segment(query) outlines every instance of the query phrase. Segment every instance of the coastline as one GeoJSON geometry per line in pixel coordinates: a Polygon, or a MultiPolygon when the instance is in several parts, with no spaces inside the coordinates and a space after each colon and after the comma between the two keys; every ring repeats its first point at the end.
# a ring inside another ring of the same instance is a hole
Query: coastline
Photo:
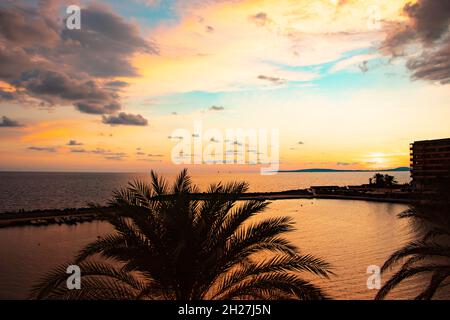
{"type": "MultiPolygon", "coordinates": [[[[97,220],[105,219],[107,215],[114,212],[113,207],[97,207],[95,208],[78,208],[56,209],[38,210],[26,211],[22,210],[13,212],[0,213],[0,228],[29,225],[34,226],[40,226],[54,224],[75,224],[97,220]]],[[[401,197],[395,193],[391,193],[367,194],[363,195],[359,194],[349,194],[327,193],[316,194],[311,192],[306,189],[300,189],[298,190],[291,190],[279,192],[255,192],[243,194],[238,200],[242,201],[249,200],[265,200],[270,201],[296,199],[326,199],[367,201],[407,204],[420,199],[413,199],[410,193],[402,193],[401,197]]],[[[199,193],[197,194],[192,194],[193,199],[200,200],[204,200],[208,197],[205,194],[199,193]]]]}
{"type": "Polygon", "coordinates": [[[25,211],[0,213],[0,228],[16,226],[23,226],[28,225],[35,226],[55,224],[74,224],[96,220],[101,220],[103,215],[110,213],[112,213],[111,207],[102,207],[100,208],[78,208],[56,209],[25,211]]]}

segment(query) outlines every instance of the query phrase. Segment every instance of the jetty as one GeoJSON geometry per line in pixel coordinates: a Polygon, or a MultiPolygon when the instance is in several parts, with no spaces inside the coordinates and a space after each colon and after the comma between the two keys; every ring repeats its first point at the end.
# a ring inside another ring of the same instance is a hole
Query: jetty
{"type": "MultiPolygon", "coordinates": [[[[370,201],[408,204],[414,201],[423,200],[425,195],[413,192],[407,184],[388,188],[375,188],[371,185],[349,186],[345,187],[335,186],[315,186],[305,189],[289,190],[277,192],[247,192],[239,196],[238,200],[256,200],[267,201],[294,199],[329,199],[370,201]]],[[[28,211],[22,210],[11,212],[0,213],[0,228],[5,227],[29,225],[36,226],[45,226],[53,224],[60,224],[74,225],[95,220],[107,219],[108,215],[114,213],[114,208],[110,207],[89,207],[85,208],[75,208],[59,209],[37,210],[28,211]]],[[[205,193],[190,194],[193,200],[207,200],[212,195],[205,193]]],[[[156,200],[170,200],[171,195],[161,196],[156,200]]]]}

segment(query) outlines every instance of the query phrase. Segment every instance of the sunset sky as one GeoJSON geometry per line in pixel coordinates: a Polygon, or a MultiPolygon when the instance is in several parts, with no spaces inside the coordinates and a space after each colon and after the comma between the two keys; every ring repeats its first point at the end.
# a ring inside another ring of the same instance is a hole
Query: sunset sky
{"type": "MultiPolygon", "coordinates": [[[[450,137],[450,1],[336,0],[228,0],[40,1],[7,1],[0,3],[0,170],[55,171],[118,171],[179,170],[171,161],[171,150],[178,142],[169,138],[177,128],[193,131],[194,123],[201,121],[204,130],[213,128],[225,133],[226,129],[278,129],[280,134],[280,169],[311,168],[376,169],[409,166],[409,143],[418,140],[450,137]],[[81,7],[81,30],[68,30],[65,25],[66,7],[74,3],[81,7]]],[[[226,166],[205,164],[194,166],[199,170],[220,170],[226,166]]],[[[258,166],[234,165],[226,170],[256,170],[258,166]]]]}

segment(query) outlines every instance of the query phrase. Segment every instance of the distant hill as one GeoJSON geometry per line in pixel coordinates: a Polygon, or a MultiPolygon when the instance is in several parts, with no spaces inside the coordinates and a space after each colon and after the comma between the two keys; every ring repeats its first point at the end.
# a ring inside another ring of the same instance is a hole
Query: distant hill
{"type": "Polygon", "coordinates": [[[342,169],[338,169],[318,168],[300,169],[296,170],[281,170],[277,171],[280,173],[299,172],[397,172],[408,171],[411,169],[408,167],[399,167],[397,168],[388,169],[380,170],[362,170],[342,169]]]}

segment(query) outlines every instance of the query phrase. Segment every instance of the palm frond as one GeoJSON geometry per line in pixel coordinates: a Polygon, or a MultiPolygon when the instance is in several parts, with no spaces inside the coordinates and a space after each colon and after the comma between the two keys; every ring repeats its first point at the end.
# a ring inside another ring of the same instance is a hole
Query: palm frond
{"type": "Polygon", "coordinates": [[[191,192],[192,182],[191,177],[187,174],[187,169],[183,169],[176,178],[172,188],[172,192],[173,194],[186,193],[184,194],[189,193],[191,192]]]}
{"type": "Polygon", "coordinates": [[[164,195],[168,193],[168,186],[166,180],[163,178],[158,176],[158,174],[154,171],[152,169],[151,174],[152,188],[155,194],[159,196],[164,195]]]}
{"type": "Polygon", "coordinates": [[[422,273],[428,273],[446,271],[450,271],[450,266],[444,266],[431,264],[429,265],[425,265],[417,267],[403,268],[393,275],[383,286],[378,292],[375,298],[376,300],[380,300],[385,298],[388,293],[395,287],[403,281],[407,279],[422,273]]]}
{"type": "Polygon", "coordinates": [[[84,248],[80,251],[75,259],[75,265],[90,257],[96,254],[100,254],[104,251],[106,251],[109,249],[114,249],[123,247],[127,247],[126,239],[123,235],[119,234],[109,234],[89,244],[84,248]]]}
{"type": "Polygon", "coordinates": [[[223,216],[218,217],[211,227],[207,239],[211,243],[211,247],[218,245],[224,244],[236,231],[240,227],[250,218],[256,214],[265,210],[269,203],[255,200],[251,201],[247,201],[242,205],[235,209],[231,211],[228,210],[223,216]]]}
{"type": "Polygon", "coordinates": [[[326,294],[319,288],[307,281],[295,275],[286,273],[271,273],[257,276],[250,281],[237,285],[222,295],[216,296],[215,299],[228,300],[246,297],[253,297],[254,294],[266,296],[272,295],[273,293],[278,294],[282,293],[287,299],[318,300],[327,299],[326,294]]]}
{"type": "Polygon", "coordinates": [[[395,252],[386,260],[381,269],[382,272],[386,271],[389,268],[403,258],[411,255],[428,256],[440,256],[450,258],[450,247],[444,246],[439,245],[441,244],[418,241],[412,241],[400,249],[395,252]]]}
{"type": "Polygon", "coordinates": [[[441,286],[442,282],[450,276],[450,267],[446,270],[439,270],[434,272],[429,284],[428,287],[415,298],[417,300],[430,300],[441,286]]]}
{"type": "Polygon", "coordinates": [[[218,286],[216,296],[222,294],[227,290],[243,281],[252,281],[253,278],[259,275],[265,274],[287,272],[307,272],[322,277],[327,278],[334,273],[331,273],[331,265],[319,258],[316,258],[310,255],[298,255],[294,256],[288,255],[278,255],[268,259],[258,262],[252,262],[245,265],[245,267],[225,274],[222,280],[218,286]]]}
{"type": "Polygon", "coordinates": [[[253,222],[249,219],[267,208],[268,203],[264,201],[247,201],[237,204],[242,193],[248,190],[248,183],[240,182],[211,185],[201,201],[192,196],[199,190],[192,182],[186,170],[182,170],[171,186],[152,170],[150,185],[138,180],[133,180],[125,187],[114,191],[113,196],[109,203],[114,212],[107,215],[107,219],[115,229],[115,233],[103,236],[85,247],[75,258],[75,263],[80,266],[82,274],[82,290],[67,290],[66,283],[67,276],[65,266],[60,266],[49,272],[32,290],[32,297],[36,299],[202,299],[209,297],[224,299],[244,298],[261,299],[321,299],[326,297],[320,289],[297,275],[302,272],[325,278],[331,276],[330,265],[321,259],[308,255],[300,255],[297,247],[283,236],[294,229],[293,221],[290,217],[268,218],[253,222]]]}
{"type": "MultiPolygon", "coordinates": [[[[110,290],[114,287],[117,289],[123,290],[123,292],[130,292],[130,290],[142,290],[146,286],[145,282],[138,280],[136,276],[128,272],[123,271],[113,265],[102,262],[97,262],[88,261],[78,264],[81,271],[82,287],[87,285],[87,288],[95,286],[99,288],[109,285],[110,290]],[[91,280],[87,280],[87,278],[92,278],[91,280]]],[[[55,298],[59,297],[64,298],[64,296],[68,291],[72,291],[67,288],[66,283],[68,276],[66,272],[67,265],[61,265],[45,275],[38,284],[33,287],[32,292],[32,298],[37,299],[55,298]]],[[[115,294],[114,290],[112,290],[111,294],[115,294]]],[[[79,298],[83,298],[82,294],[79,298]]]]}

